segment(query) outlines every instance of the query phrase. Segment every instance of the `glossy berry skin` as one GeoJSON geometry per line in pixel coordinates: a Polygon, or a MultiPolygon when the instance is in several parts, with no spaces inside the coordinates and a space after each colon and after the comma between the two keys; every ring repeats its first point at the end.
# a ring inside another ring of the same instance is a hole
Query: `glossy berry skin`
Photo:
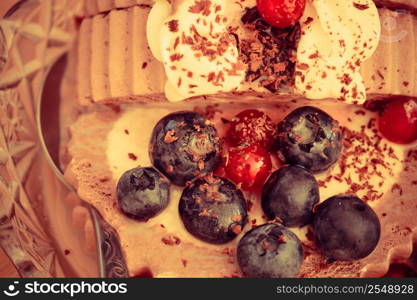
{"type": "Polygon", "coordinates": [[[121,210],[126,216],[139,221],[146,221],[160,213],[168,205],[170,192],[169,189],[169,181],[154,168],[134,168],[124,173],[119,180],[116,188],[118,204],[121,210]]]}
{"type": "Polygon", "coordinates": [[[192,182],[192,184],[185,188],[180,199],[179,206],[179,213],[187,231],[196,237],[206,242],[214,244],[221,244],[226,243],[232,240],[241,232],[247,221],[247,212],[245,199],[241,191],[237,189],[233,183],[223,178],[208,175],[192,182]]]}
{"type": "Polygon", "coordinates": [[[254,228],[246,233],[240,241],[237,248],[237,260],[242,271],[246,277],[255,278],[285,278],[294,277],[298,274],[303,261],[304,252],[300,240],[292,231],[277,223],[272,224],[265,224],[254,228]]]}
{"type": "Polygon", "coordinates": [[[299,166],[287,166],[281,168],[273,173],[268,179],[264,186],[262,191],[261,202],[264,213],[270,219],[280,218],[285,226],[290,227],[296,226],[301,227],[311,222],[313,217],[313,206],[319,202],[319,188],[316,180],[312,173],[299,166]]]}
{"type": "Polygon", "coordinates": [[[314,173],[322,172],[330,168],[338,159],[341,153],[343,136],[341,129],[337,121],[323,111],[315,107],[308,106],[304,106],[296,109],[284,118],[278,125],[278,133],[277,148],[285,163],[292,165],[300,165],[314,173]]]}
{"type": "Polygon", "coordinates": [[[225,171],[226,177],[233,181],[236,184],[241,186],[243,190],[256,191],[260,189],[271,172],[272,164],[270,154],[263,148],[257,145],[249,145],[251,146],[244,147],[228,148],[227,162],[225,166],[225,171]]]}
{"type": "Polygon", "coordinates": [[[417,102],[412,99],[399,99],[387,103],[381,115],[379,116],[378,121],[379,129],[382,135],[387,139],[392,142],[400,144],[408,144],[417,140],[417,102]]]}
{"type": "Polygon", "coordinates": [[[270,117],[263,112],[254,109],[250,109],[241,112],[232,119],[232,122],[227,134],[227,139],[232,146],[246,146],[254,144],[259,145],[268,150],[270,149],[274,142],[276,137],[276,127],[274,123],[270,118],[270,117]]]}
{"type": "Polygon", "coordinates": [[[299,20],[303,14],[305,8],[306,0],[257,0],[257,8],[259,12],[263,19],[273,27],[282,28],[286,28],[295,25],[299,20]]]}
{"type": "Polygon", "coordinates": [[[369,255],[375,248],[379,240],[381,228],[379,219],[370,206],[357,197],[352,195],[338,195],[328,199],[318,206],[316,212],[314,219],[314,232],[317,245],[328,258],[334,260],[351,261],[360,259],[369,255]]]}
{"type": "Polygon", "coordinates": [[[183,186],[188,182],[199,176],[202,176],[213,171],[217,166],[220,161],[220,141],[216,130],[208,121],[205,117],[194,112],[183,111],[173,113],[166,116],[158,122],[153,131],[150,144],[150,157],[154,166],[176,185],[183,186]]]}

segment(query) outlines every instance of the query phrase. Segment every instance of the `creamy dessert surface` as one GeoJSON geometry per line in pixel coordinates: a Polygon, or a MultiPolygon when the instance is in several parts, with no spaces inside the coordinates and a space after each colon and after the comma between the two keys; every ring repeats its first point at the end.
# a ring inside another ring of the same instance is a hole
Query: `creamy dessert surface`
{"type": "MultiPolygon", "coordinates": [[[[214,245],[203,242],[190,235],[183,226],[178,213],[178,203],[182,188],[172,186],[169,206],[160,214],[147,222],[134,221],[123,215],[118,208],[115,195],[117,181],[123,172],[138,166],[151,166],[148,151],[151,132],[158,120],[169,113],[181,110],[195,110],[206,114],[214,123],[223,138],[227,126],[221,119],[228,119],[247,108],[256,108],[266,112],[277,123],[293,109],[304,104],[314,105],[324,110],[340,122],[344,129],[344,151],[337,164],[327,172],[316,176],[320,186],[321,202],[333,195],[344,193],[354,193],[371,205],[379,216],[382,227],[381,240],[372,254],[360,261],[328,263],[315,246],[309,226],[293,229],[304,244],[305,259],[300,273],[300,277],[336,277],[383,276],[392,261],[404,261],[411,255],[413,238],[416,239],[417,221],[415,217],[416,205],[414,193],[417,183],[414,176],[417,169],[417,152],[410,147],[401,147],[389,143],[380,137],[375,126],[375,114],[358,106],[339,104],[329,101],[308,101],[302,100],[285,103],[267,102],[260,104],[250,103],[250,99],[238,99],[233,103],[203,105],[199,103],[128,105],[118,110],[102,108],[97,111],[83,114],[71,128],[72,139],[68,146],[68,152],[72,159],[66,171],[66,178],[77,188],[79,196],[96,207],[104,217],[118,232],[130,274],[134,276],[149,269],[155,277],[215,277],[242,276],[235,258],[235,248],[243,233],[230,243],[223,245],[214,245]]],[[[248,224],[244,227],[244,232],[256,225],[265,223],[257,196],[245,193],[250,208],[248,224]]],[[[274,168],[278,168],[278,159],[274,157],[274,168]]]]}
{"type": "MultiPolygon", "coordinates": [[[[257,5],[256,0],[243,0],[239,2],[216,0],[205,1],[181,0],[169,1],[161,0],[156,2],[151,11],[147,22],[148,42],[154,57],[163,63],[167,80],[164,92],[169,101],[176,102],[197,95],[215,94],[219,92],[242,91],[252,90],[259,92],[271,91],[275,94],[286,90],[281,85],[288,86],[292,92],[304,95],[311,99],[338,98],[344,102],[362,104],[366,98],[364,82],[360,73],[360,68],[363,62],[372,56],[378,44],[380,35],[380,18],[376,7],[372,0],[362,0],[357,2],[341,0],[307,0],[303,16],[293,27],[290,40],[294,46],[294,54],[290,50],[287,58],[282,54],[285,50],[285,43],[274,45],[274,38],[265,41],[258,33],[264,33],[268,30],[256,28],[256,24],[249,20],[254,18],[254,14],[249,10],[257,5]],[[258,56],[284,56],[282,60],[275,62],[277,70],[271,71],[261,68],[259,79],[251,79],[248,72],[265,63],[258,56]],[[255,51],[255,47],[259,49],[266,47],[271,51],[255,51]],[[290,74],[280,72],[279,69],[288,70],[290,74]],[[250,46],[249,50],[244,47],[247,42],[250,46]],[[296,61],[295,71],[291,66],[296,61]],[[280,50],[274,53],[274,46],[280,50]],[[247,51],[249,59],[244,58],[247,51]],[[191,70],[195,75],[188,75],[191,70]]],[[[271,35],[277,37],[282,33],[275,27],[276,34],[271,35]]]]}

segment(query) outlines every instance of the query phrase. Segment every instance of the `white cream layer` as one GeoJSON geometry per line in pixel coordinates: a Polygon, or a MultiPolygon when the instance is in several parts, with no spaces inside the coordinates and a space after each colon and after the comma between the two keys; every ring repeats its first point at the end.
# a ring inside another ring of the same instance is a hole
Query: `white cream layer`
{"type": "MultiPolygon", "coordinates": [[[[165,86],[165,92],[168,99],[174,103],[190,97],[246,89],[259,90],[255,85],[244,82],[245,70],[236,70],[239,55],[236,43],[228,32],[229,25],[238,28],[238,34],[246,34],[240,19],[247,7],[256,6],[256,0],[243,0],[238,3],[233,1],[212,0],[206,14],[192,12],[196,5],[205,1],[189,0],[171,0],[172,5],[166,0],[157,0],[150,14],[147,25],[147,34],[150,47],[154,56],[164,64],[166,74],[168,79],[165,86]],[[206,56],[193,45],[183,42],[183,37],[197,34],[212,45],[221,45],[221,39],[226,39],[228,44],[224,52],[214,58],[206,56]],[[176,22],[175,32],[169,27],[170,22],[176,22]]],[[[297,53],[296,92],[310,99],[336,98],[348,103],[362,104],[366,99],[365,86],[359,70],[363,62],[373,55],[379,42],[380,32],[380,21],[377,9],[372,0],[307,0],[305,13],[300,21],[302,33],[297,53]]]]}
{"type": "Polygon", "coordinates": [[[360,68],[363,62],[372,56],[378,46],[381,28],[377,8],[372,0],[308,0],[305,12],[301,20],[302,34],[297,53],[297,65],[296,88],[298,92],[311,99],[336,98],[348,103],[361,104],[365,102],[366,96],[364,81],[360,73],[360,68]]]}
{"type": "Polygon", "coordinates": [[[170,101],[175,102],[191,97],[200,95],[215,94],[221,92],[228,92],[238,89],[245,76],[244,70],[237,70],[239,54],[235,38],[228,31],[228,27],[232,24],[233,16],[238,11],[242,12],[242,7],[233,1],[212,0],[206,10],[199,11],[198,3],[205,1],[185,0],[172,1],[171,5],[165,0],[157,0],[148,18],[147,30],[149,45],[154,56],[163,63],[168,80],[165,87],[166,96],[170,101]]]}

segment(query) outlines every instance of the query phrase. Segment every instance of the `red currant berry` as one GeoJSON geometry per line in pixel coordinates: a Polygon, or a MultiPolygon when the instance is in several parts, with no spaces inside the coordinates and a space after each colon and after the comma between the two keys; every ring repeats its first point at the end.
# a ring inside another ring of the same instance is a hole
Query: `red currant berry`
{"type": "Polygon", "coordinates": [[[272,164],[269,153],[263,148],[257,145],[249,145],[251,146],[230,148],[228,152],[228,159],[225,168],[226,177],[242,187],[242,189],[250,191],[258,191],[263,185],[265,181],[271,172],[272,164]]]}
{"type": "Polygon", "coordinates": [[[280,28],[286,28],[295,25],[301,17],[303,13],[305,8],[306,0],[257,0],[257,8],[260,14],[265,21],[272,26],[280,28]]]}
{"type": "Polygon", "coordinates": [[[232,120],[231,126],[228,132],[227,137],[230,144],[234,146],[245,146],[255,144],[259,145],[268,150],[273,145],[276,135],[276,127],[273,121],[263,112],[251,109],[240,112],[236,117],[235,116],[232,120]]]}
{"type": "Polygon", "coordinates": [[[378,123],[381,134],[387,139],[392,142],[400,144],[407,144],[417,140],[417,102],[410,99],[399,99],[387,103],[383,112],[379,117],[378,123]]]}

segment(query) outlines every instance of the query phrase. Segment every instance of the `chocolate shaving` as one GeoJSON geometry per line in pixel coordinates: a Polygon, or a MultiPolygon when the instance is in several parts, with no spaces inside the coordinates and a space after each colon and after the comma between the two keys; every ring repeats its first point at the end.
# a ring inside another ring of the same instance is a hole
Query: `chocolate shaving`
{"type": "Polygon", "coordinates": [[[181,242],[180,238],[177,237],[172,235],[170,235],[163,237],[161,240],[164,244],[170,246],[179,245],[181,242]]]}
{"type": "Polygon", "coordinates": [[[308,25],[314,21],[314,18],[310,17],[307,17],[306,22],[305,20],[304,25],[308,25]]]}
{"type": "Polygon", "coordinates": [[[365,10],[369,8],[369,5],[367,4],[361,4],[354,2],[353,1],[353,6],[358,9],[361,10],[365,10]]]}
{"type": "Polygon", "coordinates": [[[191,6],[188,11],[192,13],[199,14],[206,16],[210,15],[210,10],[211,4],[212,4],[210,0],[202,0],[198,1],[199,0],[195,1],[194,5],[191,6]]]}
{"type": "Polygon", "coordinates": [[[172,143],[178,140],[178,137],[175,136],[175,130],[169,130],[166,134],[164,138],[164,142],[168,144],[172,143]]]}
{"type": "Polygon", "coordinates": [[[391,192],[395,193],[393,192],[398,191],[399,195],[401,196],[403,193],[402,187],[397,183],[393,184],[393,185],[391,189],[391,192]]]}
{"type": "Polygon", "coordinates": [[[176,61],[180,61],[183,57],[185,55],[177,53],[175,54],[174,54],[170,56],[170,60],[173,62],[176,61]]]}
{"type": "Polygon", "coordinates": [[[169,30],[172,32],[178,32],[178,20],[172,19],[174,20],[170,20],[168,23],[169,30]]]}
{"type": "Polygon", "coordinates": [[[385,78],[382,73],[378,70],[377,69],[377,74],[383,81],[385,78]]]}
{"type": "Polygon", "coordinates": [[[128,157],[132,160],[136,161],[137,160],[137,156],[133,153],[128,153],[128,157]]]}
{"type": "Polygon", "coordinates": [[[240,61],[247,66],[246,81],[251,82],[259,80],[259,85],[272,92],[276,92],[286,85],[294,85],[295,60],[294,59],[298,45],[298,42],[301,35],[301,28],[299,23],[291,27],[282,29],[272,27],[262,19],[256,7],[247,9],[241,19],[246,28],[254,33],[254,38],[238,40],[240,55],[240,61]]]}
{"type": "Polygon", "coordinates": [[[232,228],[232,232],[236,234],[237,235],[241,233],[242,232],[242,228],[241,225],[234,225],[232,228]]]}

